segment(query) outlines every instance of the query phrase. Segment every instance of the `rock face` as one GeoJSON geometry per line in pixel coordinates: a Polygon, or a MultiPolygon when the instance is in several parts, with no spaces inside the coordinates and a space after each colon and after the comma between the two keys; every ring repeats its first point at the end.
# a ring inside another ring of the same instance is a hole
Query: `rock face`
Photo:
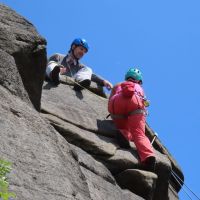
{"type": "MultiPolygon", "coordinates": [[[[131,148],[122,148],[119,144],[116,138],[118,132],[113,125],[111,120],[105,119],[107,112],[107,99],[98,96],[88,90],[76,91],[73,90],[73,86],[69,86],[68,78],[56,88],[52,83],[45,82],[43,87],[41,116],[47,119],[62,136],[70,143],[80,148],[92,156],[95,160],[101,162],[110,171],[117,183],[122,189],[126,189],[146,199],[165,200],[178,199],[177,193],[180,189],[180,187],[170,174],[172,170],[183,179],[183,175],[175,160],[171,156],[157,138],[154,144],[154,146],[157,158],[156,174],[141,170],[135,145],[131,142],[131,148]]],[[[153,139],[154,133],[147,124],[146,129],[146,133],[151,141],[153,139]]]]}
{"type": "Polygon", "coordinates": [[[13,94],[20,97],[25,101],[31,101],[33,106],[38,110],[40,109],[41,91],[42,86],[43,82],[46,62],[46,40],[39,36],[32,24],[16,13],[5,6],[1,5],[0,8],[0,73],[0,83],[13,94]]]}
{"type": "MultiPolygon", "coordinates": [[[[140,200],[144,199],[151,200],[178,200],[178,192],[181,187],[170,173],[175,172],[180,178],[184,178],[181,170],[176,162],[159,140],[155,141],[154,146],[158,163],[155,173],[141,170],[135,145],[131,143],[129,148],[123,147],[116,139],[118,132],[109,119],[105,119],[107,112],[107,99],[101,96],[106,96],[94,85],[90,89],[97,92],[100,96],[88,90],[77,92],[73,90],[73,81],[64,77],[62,83],[56,87],[52,83],[43,82],[46,63],[46,56],[45,41],[36,31],[32,24],[4,5],[0,5],[0,120],[0,157],[13,162],[13,169],[9,176],[10,190],[16,193],[16,200],[60,200],[64,199],[75,200],[140,200]]],[[[153,132],[147,124],[146,133],[151,141],[153,137],[153,132]]]]}

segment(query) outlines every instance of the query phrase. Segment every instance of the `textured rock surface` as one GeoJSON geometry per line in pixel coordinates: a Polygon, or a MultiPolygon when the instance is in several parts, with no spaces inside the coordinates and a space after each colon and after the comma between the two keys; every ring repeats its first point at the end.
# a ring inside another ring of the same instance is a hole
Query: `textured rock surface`
{"type": "MultiPolygon", "coordinates": [[[[42,102],[42,116],[49,120],[50,122],[60,134],[64,136],[67,141],[81,148],[106,166],[115,178],[116,176],[118,184],[125,188],[130,190],[129,182],[126,187],[123,177],[124,173],[124,179],[127,175],[124,171],[132,169],[140,169],[140,165],[138,161],[138,155],[134,143],[131,143],[131,147],[127,149],[121,148],[116,139],[117,131],[110,120],[105,120],[105,116],[107,115],[107,100],[96,95],[87,90],[83,90],[80,92],[74,91],[72,86],[65,84],[61,84],[56,87],[52,84],[45,82],[43,87],[42,102]]],[[[149,198],[167,200],[171,196],[176,199],[178,190],[177,188],[172,192],[170,185],[176,185],[176,183],[171,176],[172,167],[177,172],[182,175],[181,171],[177,164],[158,139],[154,143],[156,147],[155,149],[157,160],[157,166],[156,170],[157,178],[150,176],[153,190],[149,189],[149,193],[146,192],[142,179],[138,178],[140,181],[139,187],[149,198]]],[[[133,171],[138,175],[134,177],[146,177],[146,172],[140,170],[138,171],[133,171]]],[[[151,140],[153,136],[153,132],[147,124],[146,133],[151,140]]],[[[141,196],[142,191],[138,190],[138,181],[135,185],[136,189],[135,190],[133,185],[132,191],[141,196]]]]}
{"type": "Polygon", "coordinates": [[[116,176],[116,178],[118,181],[118,182],[122,188],[127,188],[131,191],[138,194],[147,200],[151,200],[154,195],[156,184],[157,179],[157,175],[153,173],[146,171],[131,169],[127,169],[116,176]],[[142,184],[142,188],[141,186],[142,184]]]}
{"type": "Polygon", "coordinates": [[[7,7],[0,4],[0,67],[0,83],[5,87],[13,94],[18,96],[24,100],[29,101],[27,98],[27,94],[34,107],[38,110],[40,109],[41,89],[43,82],[45,68],[46,62],[46,42],[37,32],[31,23],[7,7]]]}
{"type": "MultiPolygon", "coordinates": [[[[39,36],[32,24],[6,6],[0,5],[0,104],[0,157],[13,162],[13,169],[9,176],[10,189],[17,194],[16,200],[37,200],[45,199],[60,200],[64,199],[75,200],[140,200],[144,199],[163,200],[177,200],[180,187],[171,175],[171,168],[183,179],[183,173],[176,162],[158,139],[154,144],[158,164],[155,174],[141,170],[135,146],[132,142],[128,149],[122,147],[116,140],[117,131],[110,120],[105,118],[107,114],[107,99],[103,98],[103,91],[94,85],[89,91],[75,92],[73,88],[73,81],[63,78],[62,84],[57,87],[47,82],[43,83],[46,60],[45,40],[39,36]],[[39,112],[40,108],[41,92],[42,98],[41,114],[39,112]],[[101,97],[96,95],[90,91],[96,91],[101,97]]],[[[153,136],[153,132],[147,124],[146,133],[151,140],[153,136]]]]}

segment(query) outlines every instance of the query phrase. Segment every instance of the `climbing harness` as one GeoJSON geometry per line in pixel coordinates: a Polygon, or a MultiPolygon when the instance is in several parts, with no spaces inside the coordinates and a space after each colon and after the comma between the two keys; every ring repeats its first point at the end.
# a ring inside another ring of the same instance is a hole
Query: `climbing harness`
{"type": "Polygon", "coordinates": [[[134,90],[134,94],[143,100],[144,106],[147,107],[150,105],[150,101],[145,97],[140,94],[139,92],[135,91],[134,90]]]}
{"type": "Polygon", "coordinates": [[[148,101],[145,97],[143,100],[145,108],[146,106],[147,108],[150,104],[149,99],[148,101]]]}
{"type": "Polygon", "coordinates": [[[106,118],[108,118],[110,116],[114,119],[125,119],[132,115],[140,114],[147,115],[147,114],[146,110],[142,109],[137,109],[133,111],[132,111],[127,114],[114,114],[110,113],[106,118]]]}

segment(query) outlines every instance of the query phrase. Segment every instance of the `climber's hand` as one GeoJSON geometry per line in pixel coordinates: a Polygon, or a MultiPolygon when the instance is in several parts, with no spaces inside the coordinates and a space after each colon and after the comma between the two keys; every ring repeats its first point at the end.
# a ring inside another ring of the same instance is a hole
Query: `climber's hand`
{"type": "Polygon", "coordinates": [[[105,80],[103,82],[105,87],[109,90],[110,90],[114,87],[113,86],[109,81],[105,80]]]}
{"type": "Polygon", "coordinates": [[[60,74],[62,75],[66,73],[67,71],[66,67],[63,67],[62,65],[58,66],[60,67],[60,74]]]}

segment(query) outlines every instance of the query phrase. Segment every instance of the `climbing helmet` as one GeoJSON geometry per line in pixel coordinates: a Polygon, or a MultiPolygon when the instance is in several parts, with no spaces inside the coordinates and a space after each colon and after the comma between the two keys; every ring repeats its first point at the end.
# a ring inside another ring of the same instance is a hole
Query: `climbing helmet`
{"type": "Polygon", "coordinates": [[[76,38],[76,40],[75,38],[71,44],[71,49],[73,45],[80,46],[84,47],[86,50],[87,52],[89,49],[89,48],[88,44],[86,40],[82,38],[76,38]]]}
{"type": "Polygon", "coordinates": [[[125,75],[125,80],[129,80],[127,79],[131,78],[135,80],[140,81],[142,84],[142,74],[140,70],[136,68],[130,68],[125,75]]]}

